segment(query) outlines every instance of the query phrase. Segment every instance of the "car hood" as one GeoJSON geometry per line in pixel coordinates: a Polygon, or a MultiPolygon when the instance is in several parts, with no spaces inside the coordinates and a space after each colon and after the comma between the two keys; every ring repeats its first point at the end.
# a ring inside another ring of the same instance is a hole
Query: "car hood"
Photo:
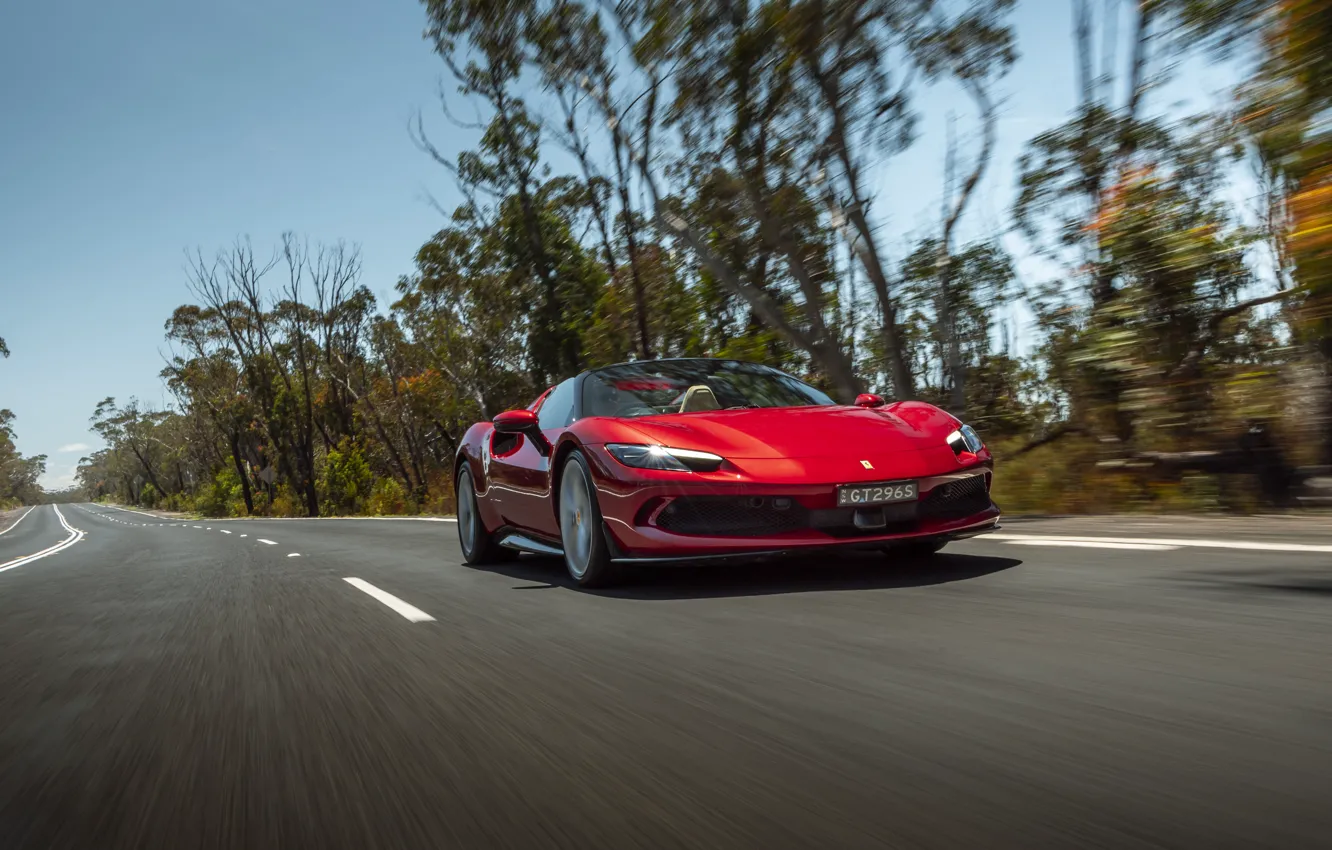
{"type": "Polygon", "coordinates": [[[850,406],[830,406],[712,411],[635,418],[625,424],[643,434],[646,441],[666,446],[713,452],[731,460],[886,455],[941,447],[948,433],[958,425],[952,417],[935,407],[917,403],[902,403],[880,408],[865,408],[850,406]]]}

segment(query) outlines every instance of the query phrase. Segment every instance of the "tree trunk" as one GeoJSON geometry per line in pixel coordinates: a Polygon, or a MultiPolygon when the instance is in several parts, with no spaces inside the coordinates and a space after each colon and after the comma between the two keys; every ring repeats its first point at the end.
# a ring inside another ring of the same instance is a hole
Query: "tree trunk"
{"type": "Polygon", "coordinates": [[[246,509],[247,515],[254,515],[253,498],[248,476],[243,463],[239,443],[239,434],[233,431],[230,440],[233,462],[241,484],[243,497],[246,509]]]}
{"type": "Polygon", "coordinates": [[[639,357],[644,360],[650,360],[653,355],[649,330],[647,298],[639,264],[636,226],[633,217],[629,192],[628,179],[621,156],[617,135],[613,140],[615,165],[617,174],[618,191],[625,230],[631,281],[634,296],[639,342],[639,357]]]}

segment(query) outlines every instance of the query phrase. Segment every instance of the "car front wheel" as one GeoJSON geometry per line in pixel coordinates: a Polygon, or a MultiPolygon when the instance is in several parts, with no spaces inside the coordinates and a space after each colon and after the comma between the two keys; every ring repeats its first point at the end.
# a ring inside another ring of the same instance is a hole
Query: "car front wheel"
{"type": "Polygon", "coordinates": [[[559,523],[567,571],[579,587],[606,586],[615,578],[608,545],[602,532],[602,518],[591,473],[586,460],[580,452],[574,451],[568,456],[562,471],[559,495],[559,523]]]}

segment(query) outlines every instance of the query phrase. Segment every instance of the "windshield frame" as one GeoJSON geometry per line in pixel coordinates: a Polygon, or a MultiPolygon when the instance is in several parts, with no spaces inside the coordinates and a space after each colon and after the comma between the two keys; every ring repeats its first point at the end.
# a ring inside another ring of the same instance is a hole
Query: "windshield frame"
{"type": "MultiPolygon", "coordinates": [[[[730,370],[743,374],[748,373],[769,377],[787,385],[785,390],[809,397],[804,403],[723,407],[709,412],[719,412],[723,410],[781,409],[820,406],[835,406],[839,403],[825,392],[792,375],[761,363],[727,358],[669,358],[671,359],[635,361],[615,364],[587,371],[581,377],[577,395],[578,419],[592,416],[633,419],[649,416],[676,416],[705,411],[687,411],[652,409],[652,413],[628,414],[616,412],[594,412],[597,406],[589,398],[589,391],[598,386],[606,387],[607,383],[602,376],[622,370],[629,371],[636,369],[658,371],[676,364],[686,369],[693,365],[707,377],[730,370]]],[[[633,375],[624,375],[626,380],[633,375]]]]}

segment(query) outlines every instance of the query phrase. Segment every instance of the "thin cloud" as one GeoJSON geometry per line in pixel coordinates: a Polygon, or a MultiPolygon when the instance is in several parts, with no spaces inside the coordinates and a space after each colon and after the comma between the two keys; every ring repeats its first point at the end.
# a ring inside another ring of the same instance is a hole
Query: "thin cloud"
{"type": "Polygon", "coordinates": [[[65,453],[86,451],[90,446],[84,443],[77,442],[62,446],[58,450],[59,453],[65,453]]]}
{"type": "Polygon", "coordinates": [[[39,478],[38,483],[44,490],[52,492],[68,489],[77,483],[77,465],[72,465],[63,474],[56,470],[49,470],[39,478]]]}

